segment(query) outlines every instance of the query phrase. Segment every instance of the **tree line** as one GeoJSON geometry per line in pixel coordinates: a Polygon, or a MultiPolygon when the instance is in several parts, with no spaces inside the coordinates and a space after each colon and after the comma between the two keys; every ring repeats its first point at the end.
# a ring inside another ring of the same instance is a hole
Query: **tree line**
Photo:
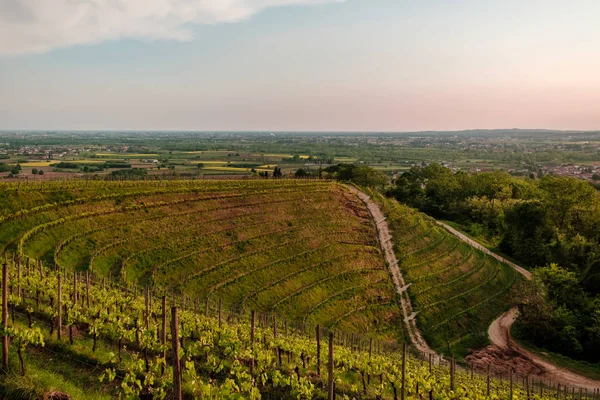
{"type": "Polygon", "coordinates": [[[515,290],[520,306],[521,316],[516,324],[518,334],[529,342],[543,348],[575,358],[594,361],[600,358],[600,198],[598,192],[587,182],[579,179],[549,175],[539,179],[515,177],[503,172],[488,172],[472,174],[453,171],[438,164],[432,164],[422,167],[414,167],[394,180],[386,194],[437,218],[450,220],[460,224],[469,234],[485,241],[498,250],[513,257],[520,263],[534,270],[534,280],[515,290]]]}

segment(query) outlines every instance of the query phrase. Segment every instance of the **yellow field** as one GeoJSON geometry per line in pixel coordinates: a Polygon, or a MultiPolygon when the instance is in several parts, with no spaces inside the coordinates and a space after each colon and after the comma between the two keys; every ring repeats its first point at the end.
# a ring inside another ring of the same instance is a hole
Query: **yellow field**
{"type": "MultiPolygon", "coordinates": [[[[21,164],[21,167],[46,167],[53,163],[57,162],[59,161],[39,161],[24,163],[21,164]]],[[[9,165],[14,166],[17,165],[14,163],[9,165]]]]}
{"type": "MultiPolygon", "coordinates": [[[[292,154],[278,153],[265,153],[264,156],[267,157],[275,157],[288,158],[292,158],[293,156],[292,154]]],[[[308,159],[309,157],[309,155],[300,155],[300,159],[308,159]]]]}
{"type": "Polygon", "coordinates": [[[205,170],[222,171],[247,172],[251,172],[251,168],[240,168],[230,167],[214,166],[210,166],[206,168],[204,168],[205,170]]]}
{"type": "Polygon", "coordinates": [[[334,161],[339,162],[354,162],[358,161],[358,159],[353,157],[334,157],[334,161]]]}
{"type": "MultiPolygon", "coordinates": [[[[68,162],[72,162],[82,164],[102,164],[106,162],[122,162],[122,159],[105,159],[99,160],[89,159],[85,159],[83,160],[63,160],[61,161],[68,162]]],[[[61,162],[59,161],[53,161],[56,162],[61,162]]]]}
{"type": "Polygon", "coordinates": [[[236,153],[236,151],[222,150],[207,150],[203,151],[187,151],[177,152],[177,154],[202,154],[206,156],[217,155],[226,155],[234,153],[236,153]]]}
{"type": "Polygon", "coordinates": [[[217,165],[221,164],[222,165],[226,165],[227,163],[227,161],[209,161],[199,160],[197,161],[196,160],[189,162],[192,164],[210,164],[217,165]]]}
{"type": "Polygon", "coordinates": [[[159,155],[157,154],[149,154],[127,153],[114,153],[108,152],[110,153],[94,153],[99,157],[108,157],[129,158],[151,158],[156,157],[159,155]]]}
{"type": "MultiPolygon", "coordinates": [[[[203,170],[216,171],[221,171],[238,172],[242,173],[243,172],[251,172],[252,168],[241,168],[222,166],[208,166],[210,167],[203,168],[203,170]]],[[[266,172],[264,171],[272,172],[273,170],[272,168],[266,169],[268,168],[262,168],[258,167],[260,168],[255,168],[255,171],[260,172],[266,172]]]]}

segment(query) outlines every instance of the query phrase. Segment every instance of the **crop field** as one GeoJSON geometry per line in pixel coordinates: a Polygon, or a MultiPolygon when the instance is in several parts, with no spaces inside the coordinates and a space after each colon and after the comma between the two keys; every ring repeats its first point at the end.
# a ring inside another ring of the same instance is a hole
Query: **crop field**
{"type": "Polygon", "coordinates": [[[453,358],[444,360],[437,356],[418,358],[408,352],[405,345],[402,352],[371,337],[320,328],[306,330],[306,325],[282,320],[268,313],[226,313],[214,303],[199,311],[179,295],[154,297],[151,292],[138,293],[130,287],[100,279],[92,274],[66,273],[49,270],[41,271],[8,258],[6,280],[13,294],[5,305],[10,310],[11,320],[8,329],[12,344],[7,354],[10,372],[0,374],[0,393],[8,399],[39,398],[58,398],[57,393],[66,393],[59,398],[84,399],[173,399],[180,390],[182,399],[262,399],[299,400],[336,398],[373,400],[422,399],[552,399],[558,392],[563,399],[582,399],[583,389],[550,384],[539,379],[493,371],[469,370],[470,365],[457,366],[453,358]]]}
{"type": "Polygon", "coordinates": [[[395,302],[393,287],[376,240],[375,228],[363,203],[340,184],[312,181],[216,181],[122,182],[70,181],[39,184],[3,185],[4,195],[0,202],[1,216],[0,246],[24,259],[41,260],[48,267],[69,270],[90,271],[113,281],[181,293],[198,302],[221,300],[225,307],[274,312],[287,318],[351,332],[371,333],[381,338],[395,338],[400,334],[400,311],[395,302]]]}
{"type": "Polygon", "coordinates": [[[429,344],[440,352],[465,355],[467,347],[484,344],[487,339],[487,329],[492,321],[511,305],[511,288],[519,276],[512,268],[460,241],[429,217],[396,201],[378,196],[374,197],[383,205],[394,240],[394,248],[406,283],[410,285],[408,292],[417,315],[417,324],[429,344]]]}
{"type": "Polygon", "coordinates": [[[96,153],[96,156],[101,157],[107,157],[128,158],[150,158],[158,156],[158,154],[156,153],[116,153],[110,152],[106,153],[102,153],[98,152],[100,153],[96,153]]]}

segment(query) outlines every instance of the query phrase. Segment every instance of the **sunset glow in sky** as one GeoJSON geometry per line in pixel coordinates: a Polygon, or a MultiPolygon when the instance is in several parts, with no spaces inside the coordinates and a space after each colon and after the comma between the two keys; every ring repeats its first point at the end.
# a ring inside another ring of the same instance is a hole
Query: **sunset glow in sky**
{"type": "Polygon", "coordinates": [[[334,130],[373,131],[449,130],[483,128],[600,129],[600,0],[343,0],[0,0],[0,129],[262,130],[334,130]]]}

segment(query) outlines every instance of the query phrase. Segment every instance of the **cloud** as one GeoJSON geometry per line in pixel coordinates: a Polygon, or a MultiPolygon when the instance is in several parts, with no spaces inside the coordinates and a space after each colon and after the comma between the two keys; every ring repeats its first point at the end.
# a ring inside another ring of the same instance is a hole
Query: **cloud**
{"type": "Polygon", "coordinates": [[[249,18],[265,8],[288,5],[310,5],[335,2],[342,2],[346,0],[0,0],[0,55],[12,55],[47,52],[53,49],[125,38],[176,40],[193,40],[193,34],[190,28],[190,24],[210,24],[238,22],[249,18]]]}

